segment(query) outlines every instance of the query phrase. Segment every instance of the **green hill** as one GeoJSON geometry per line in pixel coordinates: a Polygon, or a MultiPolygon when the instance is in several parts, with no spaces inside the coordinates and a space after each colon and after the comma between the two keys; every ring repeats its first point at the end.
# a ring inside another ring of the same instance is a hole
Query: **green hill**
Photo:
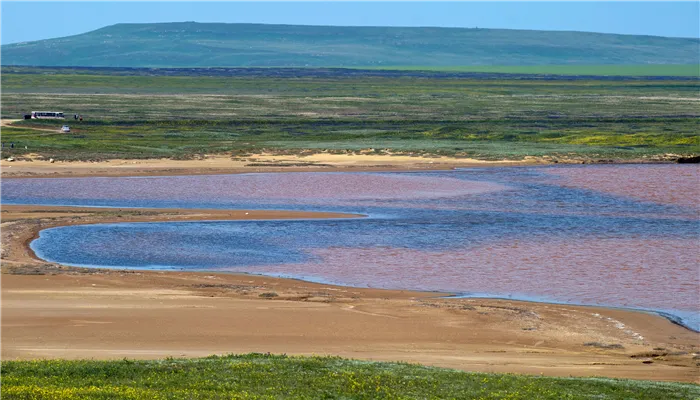
{"type": "Polygon", "coordinates": [[[310,26],[181,22],[149,24],[117,24],[83,34],[61,38],[5,45],[1,47],[2,65],[150,67],[281,66],[349,67],[366,66],[422,66],[427,67],[485,65],[597,65],[700,64],[700,39],[590,33],[491,29],[310,26]]]}

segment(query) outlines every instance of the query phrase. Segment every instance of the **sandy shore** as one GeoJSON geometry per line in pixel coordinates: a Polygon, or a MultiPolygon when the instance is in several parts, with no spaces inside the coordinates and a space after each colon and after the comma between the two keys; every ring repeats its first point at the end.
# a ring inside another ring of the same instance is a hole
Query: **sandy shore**
{"type": "Polygon", "coordinates": [[[166,221],[208,219],[354,217],[350,215],[275,211],[96,209],[82,207],[2,206],[2,359],[63,358],[148,358],[204,356],[217,353],[267,352],[293,354],[330,354],[361,359],[407,361],[473,371],[508,372],[562,376],[602,376],[692,382],[700,382],[700,368],[695,357],[700,350],[700,335],[653,314],[602,308],[545,304],[502,300],[466,299],[446,299],[437,293],[359,289],[240,274],[98,270],[64,267],[37,260],[27,245],[41,229],[60,225],[123,221],[166,221]]]}
{"type": "Polygon", "coordinates": [[[288,155],[260,154],[242,158],[235,158],[219,155],[206,156],[201,159],[189,160],[156,159],[138,160],[110,160],[98,162],[78,161],[65,162],[61,161],[52,162],[36,156],[29,155],[20,160],[10,162],[5,159],[0,160],[0,169],[3,178],[59,177],[108,176],[183,175],[220,174],[264,172],[358,171],[432,170],[447,170],[459,167],[505,166],[549,164],[547,159],[529,158],[523,161],[486,161],[463,158],[360,154],[339,154],[317,153],[306,155],[288,155]]]}
{"type": "Polygon", "coordinates": [[[370,360],[400,360],[473,371],[509,372],[563,376],[603,376],[697,382],[698,369],[691,355],[697,336],[660,318],[646,314],[585,307],[561,306],[510,301],[438,299],[435,294],[346,288],[254,276],[180,272],[56,271],[45,269],[42,275],[3,274],[2,279],[2,359],[56,358],[148,358],[204,356],[217,353],[267,352],[293,354],[331,354],[370,360]],[[618,350],[583,345],[590,342],[624,346],[618,350]],[[640,340],[632,334],[641,334],[645,339],[640,340]]]}

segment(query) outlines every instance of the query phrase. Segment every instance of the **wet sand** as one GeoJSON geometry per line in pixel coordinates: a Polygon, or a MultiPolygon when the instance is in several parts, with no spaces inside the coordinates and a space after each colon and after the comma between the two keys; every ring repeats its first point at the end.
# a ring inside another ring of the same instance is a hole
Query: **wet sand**
{"type": "Polygon", "coordinates": [[[347,215],[275,211],[101,209],[82,207],[2,206],[2,359],[65,358],[93,358],[98,359],[190,357],[221,353],[267,352],[293,354],[328,354],[361,359],[405,361],[472,371],[507,372],[561,376],[604,376],[700,383],[700,368],[695,357],[700,351],[700,335],[653,314],[614,309],[487,299],[446,299],[435,293],[350,288],[250,275],[213,273],[99,270],[65,267],[37,260],[27,245],[41,229],[59,225],[125,221],[162,221],[212,219],[343,217],[347,215]]]}

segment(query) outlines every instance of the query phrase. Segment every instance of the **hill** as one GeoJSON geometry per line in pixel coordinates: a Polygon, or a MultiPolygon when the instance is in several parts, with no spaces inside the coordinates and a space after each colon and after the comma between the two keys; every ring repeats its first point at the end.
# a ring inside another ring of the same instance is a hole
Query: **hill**
{"type": "Polygon", "coordinates": [[[599,65],[698,64],[700,59],[700,39],[608,34],[579,32],[451,28],[345,27],[181,22],[148,24],[117,24],[75,36],[6,45],[1,47],[2,65],[146,67],[177,67],[292,66],[296,67],[419,66],[429,67],[483,65],[599,65]]]}

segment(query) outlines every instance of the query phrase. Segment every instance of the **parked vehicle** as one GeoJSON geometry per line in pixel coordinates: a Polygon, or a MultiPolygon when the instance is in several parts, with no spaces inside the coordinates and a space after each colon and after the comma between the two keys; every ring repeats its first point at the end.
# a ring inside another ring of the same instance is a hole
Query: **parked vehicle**
{"type": "Polygon", "coordinates": [[[64,119],[64,113],[62,112],[39,111],[32,111],[31,114],[31,118],[34,119],[64,119]]]}

